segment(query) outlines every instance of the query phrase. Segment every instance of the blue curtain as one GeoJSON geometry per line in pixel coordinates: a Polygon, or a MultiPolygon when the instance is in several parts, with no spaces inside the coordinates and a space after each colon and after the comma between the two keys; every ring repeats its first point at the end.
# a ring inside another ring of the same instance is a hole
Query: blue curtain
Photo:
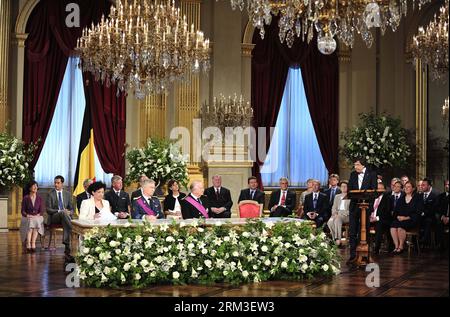
{"type": "Polygon", "coordinates": [[[309,111],[300,68],[290,68],[288,74],[284,92],[273,136],[270,145],[269,151],[261,171],[261,175],[264,186],[278,186],[280,177],[288,177],[290,181],[290,185],[296,187],[305,187],[307,179],[312,178],[320,180],[322,184],[326,184],[328,177],[328,172],[321,154],[309,111]]]}
{"type": "MultiPolygon", "coordinates": [[[[76,168],[78,151],[85,105],[85,98],[83,84],[82,73],[78,66],[78,58],[69,58],[54,114],[52,120],[48,135],[35,168],[35,178],[41,187],[52,187],[55,175],[62,175],[65,179],[65,186],[72,187],[76,168]]],[[[95,161],[96,179],[106,182],[109,187],[112,174],[106,174],[103,170],[96,154],[95,161]]]]}

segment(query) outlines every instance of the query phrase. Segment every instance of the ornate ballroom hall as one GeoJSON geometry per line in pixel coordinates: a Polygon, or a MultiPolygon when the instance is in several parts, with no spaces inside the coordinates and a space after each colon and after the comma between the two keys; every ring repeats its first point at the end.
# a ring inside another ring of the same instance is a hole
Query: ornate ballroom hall
{"type": "MultiPolygon", "coordinates": [[[[304,0],[0,0],[0,297],[208,297],[211,304],[218,298],[256,297],[259,302],[273,304],[273,311],[281,312],[277,297],[449,297],[449,194],[448,0],[304,0]]],[[[172,312],[181,308],[168,304],[172,312]]]]}

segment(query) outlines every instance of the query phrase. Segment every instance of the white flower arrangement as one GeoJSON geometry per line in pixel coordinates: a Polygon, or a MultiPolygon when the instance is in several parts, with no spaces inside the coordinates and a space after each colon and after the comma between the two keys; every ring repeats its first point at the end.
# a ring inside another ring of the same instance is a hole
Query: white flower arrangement
{"type": "Polygon", "coordinates": [[[149,224],[135,228],[108,228],[95,229],[95,234],[89,233],[91,239],[85,240],[77,259],[80,269],[80,276],[86,285],[100,287],[118,287],[124,285],[143,287],[158,283],[171,283],[175,284],[228,282],[234,284],[246,282],[256,282],[273,279],[299,279],[308,278],[318,275],[331,276],[339,273],[340,264],[335,247],[329,246],[327,238],[322,232],[316,233],[309,225],[292,223],[275,223],[269,229],[261,220],[249,220],[248,224],[241,226],[215,226],[205,227],[201,222],[192,227],[172,224],[163,230],[155,225],[151,233],[146,229],[149,224]],[[197,228],[203,228],[204,232],[199,232],[197,228]],[[266,242],[260,243],[262,237],[266,242]]]}
{"type": "Polygon", "coordinates": [[[407,164],[407,160],[411,153],[411,149],[407,142],[407,133],[405,129],[401,127],[401,120],[384,115],[378,116],[371,112],[366,114],[360,114],[360,125],[356,127],[346,130],[341,136],[345,143],[342,152],[349,164],[353,164],[354,158],[363,157],[367,160],[367,163],[377,168],[392,167],[403,167],[407,164]]]}
{"type": "Polygon", "coordinates": [[[153,139],[149,138],[144,148],[134,148],[126,154],[130,169],[126,179],[126,184],[129,184],[137,180],[141,175],[145,175],[159,183],[164,184],[170,179],[176,179],[182,186],[186,187],[188,182],[188,173],[187,169],[188,157],[180,152],[180,147],[173,142],[165,140],[153,139]]]}
{"type": "Polygon", "coordinates": [[[14,186],[22,186],[31,180],[32,173],[29,167],[34,155],[36,145],[34,144],[27,145],[22,141],[9,134],[4,132],[5,133],[0,133],[0,192],[3,190],[8,190],[14,186]]]}

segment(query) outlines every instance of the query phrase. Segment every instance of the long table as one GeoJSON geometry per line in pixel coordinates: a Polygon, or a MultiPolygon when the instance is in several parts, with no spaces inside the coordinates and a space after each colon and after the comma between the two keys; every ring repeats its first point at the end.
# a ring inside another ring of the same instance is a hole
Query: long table
{"type": "MultiPolygon", "coordinates": [[[[71,252],[74,257],[78,253],[80,238],[84,236],[86,232],[96,227],[105,227],[109,225],[115,227],[136,227],[144,225],[143,220],[138,219],[134,219],[130,221],[125,219],[118,219],[113,221],[91,220],[80,220],[72,220],[71,247],[71,252]]],[[[244,225],[247,223],[247,219],[243,218],[231,218],[223,219],[213,218],[213,219],[204,219],[204,225],[208,226],[212,226],[220,224],[227,225],[244,225]]],[[[179,224],[182,223],[189,225],[194,221],[198,222],[200,219],[173,220],[175,219],[158,219],[150,222],[147,221],[144,223],[158,226],[165,224],[169,225],[175,223],[179,224]]],[[[264,217],[266,218],[258,218],[264,223],[287,222],[303,222],[313,224],[314,222],[302,219],[294,218],[264,217]]]]}

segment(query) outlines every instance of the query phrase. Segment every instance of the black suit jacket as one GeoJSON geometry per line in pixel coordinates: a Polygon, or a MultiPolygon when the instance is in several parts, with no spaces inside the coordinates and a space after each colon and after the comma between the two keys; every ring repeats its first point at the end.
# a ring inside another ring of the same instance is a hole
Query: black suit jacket
{"type": "Polygon", "coordinates": [[[219,214],[213,213],[215,212],[210,212],[210,215],[214,218],[231,218],[231,208],[233,204],[230,191],[227,188],[221,187],[219,196],[217,197],[214,187],[210,187],[205,190],[205,194],[208,198],[209,206],[218,208],[223,207],[227,209],[219,214]]]}
{"type": "Polygon", "coordinates": [[[427,218],[434,218],[437,213],[438,213],[439,203],[439,193],[433,189],[432,190],[425,201],[423,200],[424,196],[424,192],[419,195],[420,198],[423,202],[423,216],[427,218]]]}
{"type": "Polygon", "coordinates": [[[256,189],[254,194],[253,199],[250,194],[250,189],[246,188],[248,189],[242,189],[239,197],[238,202],[245,200],[252,200],[257,202],[260,204],[264,204],[265,202],[265,193],[259,189],[256,189]]]}
{"type": "Polygon", "coordinates": [[[125,212],[129,214],[130,199],[129,194],[122,190],[120,192],[120,197],[113,191],[115,190],[109,190],[105,195],[105,199],[109,201],[111,207],[111,211],[113,214],[117,212],[125,212]]]}
{"type": "MultiPolygon", "coordinates": [[[[332,201],[330,201],[331,193],[332,193],[331,188],[328,188],[324,190],[323,193],[326,194],[326,195],[328,199],[329,208],[331,211],[332,206],[334,202],[334,200],[332,201]]],[[[340,189],[337,187],[335,191],[335,195],[340,194],[342,193],[340,189]]]]}
{"type": "MultiPolygon", "coordinates": [[[[175,207],[175,201],[176,201],[172,194],[168,194],[165,198],[163,204],[163,210],[166,211],[171,210],[173,211],[175,207]]],[[[187,195],[184,193],[180,192],[178,198],[181,207],[181,200],[187,195]]]]}
{"type": "Polygon", "coordinates": [[[81,207],[82,201],[88,199],[89,199],[86,191],[76,196],[77,206],[77,210],[79,211],[81,207]]]}
{"type": "MultiPolygon", "coordinates": [[[[387,192],[386,191],[383,195],[377,210],[377,216],[379,217],[379,221],[387,226],[389,225],[390,226],[393,220],[394,198],[394,196],[387,192]]],[[[374,210],[374,202],[372,202],[369,207],[369,209],[370,215],[374,210]]]]}
{"type": "Polygon", "coordinates": [[[326,194],[322,193],[319,192],[318,195],[316,208],[314,210],[313,199],[313,193],[311,193],[305,196],[305,201],[303,205],[304,214],[304,218],[306,218],[308,212],[314,212],[318,213],[318,219],[322,218],[323,222],[327,221],[330,216],[328,212],[329,208],[328,198],[326,194]]]}
{"type": "MultiPolygon", "coordinates": [[[[363,180],[361,188],[358,187],[358,174],[355,170],[351,172],[348,186],[348,191],[355,190],[377,190],[377,177],[376,172],[373,171],[366,167],[366,169],[363,180]]],[[[352,198],[349,208],[350,212],[357,212],[357,200],[353,199],[352,198]]]]}
{"type": "Polygon", "coordinates": [[[439,204],[437,210],[438,208],[438,214],[439,218],[443,216],[449,217],[449,196],[445,194],[447,193],[445,192],[444,192],[439,195],[439,204]]]}
{"type": "MultiPolygon", "coordinates": [[[[185,198],[190,196],[191,198],[196,199],[190,194],[184,198],[180,201],[182,212],[183,219],[199,218],[203,218],[204,217],[202,213],[196,208],[191,204],[184,199],[187,199],[185,198]]],[[[204,195],[203,194],[200,198],[201,204],[207,209],[209,217],[212,217],[211,212],[209,209],[209,206],[208,197],[204,195]]]]}
{"type": "Polygon", "coordinates": [[[131,197],[131,201],[135,200],[134,199],[139,197],[143,195],[142,194],[141,188],[138,188],[138,189],[132,192],[131,197]]]}
{"type": "MultiPolygon", "coordinates": [[[[285,202],[286,208],[287,209],[291,212],[295,209],[296,201],[296,195],[294,191],[288,189],[285,202]]],[[[271,210],[273,206],[277,205],[279,203],[281,195],[281,188],[277,190],[272,192],[271,195],[269,203],[268,209],[271,210]]]]}
{"type": "Polygon", "coordinates": [[[131,211],[132,215],[133,213],[134,203],[133,205],[134,200],[142,196],[142,193],[141,188],[138,188],[138,189],[132,192],[130,200],[131,207],[131,211]]]}

